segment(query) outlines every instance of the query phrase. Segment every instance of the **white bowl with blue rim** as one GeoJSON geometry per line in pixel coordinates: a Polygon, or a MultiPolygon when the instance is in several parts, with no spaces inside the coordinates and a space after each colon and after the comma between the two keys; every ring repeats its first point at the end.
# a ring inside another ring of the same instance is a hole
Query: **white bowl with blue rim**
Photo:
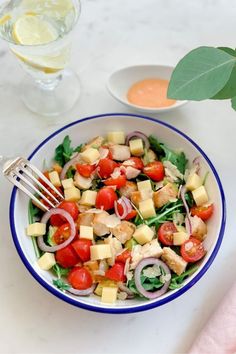
{"type": "Polygon", "coordinates": [[[79,120],[65,126],[54,133],[44,140],[32,153],[29,158],[39,169],[43,169],[43,164],[45,160],[50,164],[52,157],[52,152],[62,141],[65,135],[69,135],[74,146],[87,141],[93,137],[99,135],[104,135],[108,132],[114,130],[121,130],[129,133],[133,131],[135,127],[147,135],[154,134],[163,142],[173,149],[183,149],[190,162],[197,156],[201,156],[201,165],[202,173],[209,172],[206,182],[206,187],[211,200],[214,202],[214,213],[212,217],[208,222],[208,235],[204,242],[207,253],[196,272],[187,278],[182,287],[178,289],[169,291],[160,297],[153,300],[148,300],[132,299],[123,301],[119,300],[113,305],[100,303],[100,297],[94,295],[87,297],[79,297],[67,292],[64,292],[55,287],[52,282],[54,276],[50,272],[41,270],[37,265],[35,254],[31,238],[25,236],[25,228],[28,224],[28,206],[29,200],[23,193],[14,188],[12,193],[10,205],[10,224],[14,243],[21,259],[28,270],[36,280],[53,295],[66,302],[81,308],[94,311],[108,313],[129,313],[143,311],[159,306],[172,301],[186,292],[194,285],[196,284],[209,268],[216,256],[221,244],[224,232],[225,224],[225,201],[224,194],[221,182],[217,172],[211,161],[199,146],[186,135],[172,126],[168,124],[149,117],[131,114],[127,114],[111,113],[89,117],[79,120]]]}

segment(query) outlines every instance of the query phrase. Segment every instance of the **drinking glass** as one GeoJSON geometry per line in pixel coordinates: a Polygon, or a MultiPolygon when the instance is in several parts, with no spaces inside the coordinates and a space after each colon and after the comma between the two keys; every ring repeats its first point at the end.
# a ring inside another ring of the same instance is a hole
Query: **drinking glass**
{"type": "Polygon", "coordinates": [[[48,116],[52,116],[61,114],[73,107],[77,100],[80,94],[80,85],[78,77],[68,66],[70,59],[71,45],[73,41],[74,30],[79,18],[81,8],[79,0],[12,0],[3,4],[0,8],[0,37],[8,42],[10,50],[15,56],[25,72],[24,78],[21,83],[20,87],[19,94],[24,103],[31,111],[48,116]]]}

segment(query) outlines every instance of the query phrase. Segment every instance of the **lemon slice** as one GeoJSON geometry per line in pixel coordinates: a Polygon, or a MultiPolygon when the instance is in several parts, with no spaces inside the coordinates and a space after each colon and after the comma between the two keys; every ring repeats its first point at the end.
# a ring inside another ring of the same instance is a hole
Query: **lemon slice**
{"type": "Polygon", "coordinates": [[[11,16],[8,14],[6,14],[0,18],[0,25],[3,25],[11,19],[11,16]]]}
{"type": "Polygon", "coordinates": [[[29,11],[34,11],[39,14],[43,14],[49,16],[49,17],[60,18],[66,17],[66,16],[74,7],[72,0],[55,0],[51,1],[47,0],[23,0],[21,4],[21,6],[29,11]]]}
{"type": "Polygon", "coordinates": [[[48,22],[34,15],[23,15],[14,23],[12,35],[13,39],[18,43],[24,45],[39,45],[49,43],[55,40],[58,36],[58,34],[54,27],[48,22]]]}

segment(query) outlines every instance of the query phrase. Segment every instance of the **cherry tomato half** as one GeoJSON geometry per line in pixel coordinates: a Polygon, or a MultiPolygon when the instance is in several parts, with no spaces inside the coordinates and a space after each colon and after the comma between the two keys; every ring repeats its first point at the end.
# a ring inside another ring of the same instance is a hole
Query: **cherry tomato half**
{"type": "Polygon", "coordinates": [[[61,266],[65,268],[69,268],[74,266],[79,262],[79,258],[71,244],[60,250],[56,251],[55,257],[57,261],[61,266]]]}
{"type": "Polygon", "coordinates": [[[77,163],[76,168],[80,175],[81,175],[86,178],[89,178],[94,170],[95,170],[96,166],[95,165],[83,164],[78,164],[77,163]]]}
{"type": "Polygon", "coordinates": [[[141,159],[137,157],[132,157],[122,163],[124,164],[122,165],[126,166],[130,166],[137,169],[142,170],[144,167],[144,165],[141,159]]]}
{"type": "Polygon", "coordinates": [[[165,222],[159,227],[158,232],[158,240],[163,244],[167,246],[169,246],[173,245],[173,233],[177,232],[177,230],[173,222],[168,222],[170,221],[166,222],[165,222]]]}
{"type": "Polygon", "coordinates": [[[209,219],[212,215],[214,210],[213,204],[212,204],[208,206],[195,206],[190,209],[191,215],[195,216],[195,215],[199,217],[200,218],[205,221],[209,219]]]}
{"type": "Polygon", "coordinates": [[[125,264],[127,260],[127,259],[131,258],[131,251],[127,249],[125,250],[120,254],[116,257],[116,262],[120,262],[125,264]]]}
{"type": "Polygon", "coordinates": [[[111,159],[107,158],[103,158],[105,159],[101,159],[98,164],[98,173],[101,178],[109,178],[112,173],[114,170],[118,165],[116,162],[111,159]]]}
{"type": "Polygon", "coordinates": [[[124,270],[125,264],[120,262],[116,262],[111,268],[106,271],[105,276],[107,278],[111,280],[124,282],[126,280],[126,276],[124,274],[124,270]]]}
{"type": "MultiPolygon", "coordinates": [[[[64,201],[60,203],[58,207],[59,208],[66,210],[72,217],[75,221],[78,217],[78,212],[79,214],[78,206],[76,202],[74,202],[64,201]]],[[[64,223],[66,222],[65,218],[59,215],[56,214],[51,216],[50,221],[51,225],[56,226],[60,226],[64,223]]]]}
{"type": "Polygon", "coordinates": [[[158,182],[159,181],[163,180],[163,179],[165,175],[164,167],[161,161],[155,161],[148,164],[143,168],[143,172],[150,178],[154,181],[158,182]]]}
{"type": "Polygon", "coordinates": [[[80,259],[84,262],[89,261],[90,259],[90,246],[92,245],[92,241],[87,239],[80,239],[75,241],[71,244],[74,249],[78,255],[80,259]]]}
{"type": "Polygon", "coordinates": [[[122,187],[125,186],[127,179],[126,181],[126,176],[124,175],[120,175],[119,177],[115,178],[110,178],[104,181],[104,184],[107,186],[116,186],[117,190],[118,189],[122,187]]]}
{"type": "Polygon", "coordinates": [[[53,240],[56,244],[60,244],[62,243],[69,238],[70,234],[70,230],[69,223],[64,223],[66,224],[61,225],[54,234],[53,236],[53,240]]]}
{"type": "Polygon", "coordinates": [[[104,187],[98,191],[96,199],[96,207],[97,209],[101,209],[108,210],[114,208],[114,203],[118,198],[115,192],[112,188],[108,187],[104,187]]]}
{"type": "Polygon", "coordinates": [[[190,237],[189,240],[185,241],[181,246],[180,251],[181,255],[186,262],[194,263],[202,258],[203,258],[206,253],[205,249],[204,248],[203,243],[199,240],[193,237],[190,237]]]}
{"type": "Polygon", "coordinates": [[[79,267],[74,267],[69,273],[67,278],[72,287],[79,290],[85,290],[91,287],[93,282],[91,274],[88,270],[87,268],[79,267]]]}

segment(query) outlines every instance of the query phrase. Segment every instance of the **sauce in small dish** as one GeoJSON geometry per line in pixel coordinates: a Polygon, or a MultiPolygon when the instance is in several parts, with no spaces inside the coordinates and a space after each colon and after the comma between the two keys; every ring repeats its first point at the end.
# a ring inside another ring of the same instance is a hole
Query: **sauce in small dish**
{"type": "Polygon", "coordinates": [[[155,108],[168,107],[174,105],[176,102],[176,100],[168,99],[167,97],[167,93],[169,82],[169,80],[162,79],[156,78],[148,78],[137,82],[132,85],[128,91],[127,96],[128,101],[132,104],[139,106],[150,108],[155,108]]]}

